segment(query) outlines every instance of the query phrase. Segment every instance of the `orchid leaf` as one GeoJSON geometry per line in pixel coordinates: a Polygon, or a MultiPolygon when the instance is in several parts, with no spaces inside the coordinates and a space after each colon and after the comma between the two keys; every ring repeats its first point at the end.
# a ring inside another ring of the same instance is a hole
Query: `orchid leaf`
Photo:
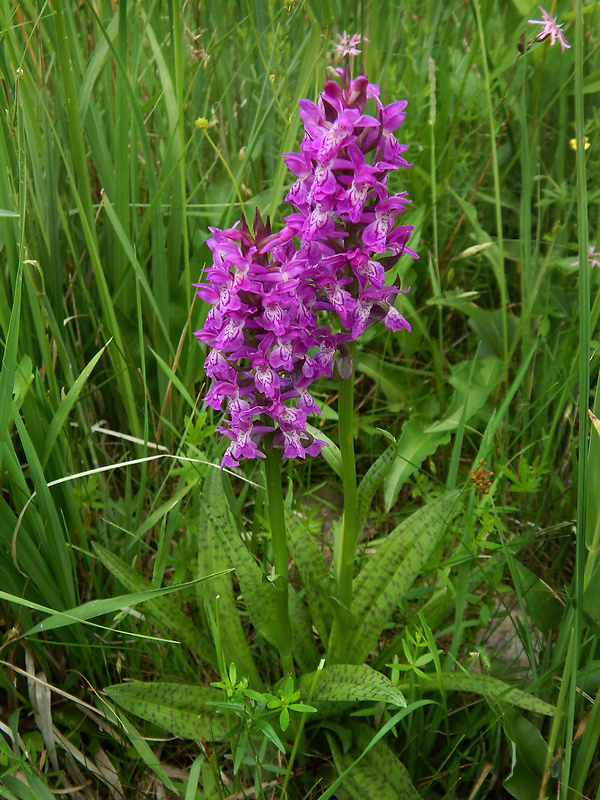
{"type": "MultiPolygon", "coordinates": [[[[210,605],[213,615],[218,614],[220,622],[220,646],[224,654],[226,664],[235,663],[239,674],[247,678],[252,686],[258,688],[263,686],[249,647],[241,622],[230,575],[221,575],[206,586],[199,587],[199,592],[204,601],[210,605]]],[[[231,567],[228,556],[219,537],[214,532],[205,507],[201,507],[198,534],[198,575],[224,570],[231,567]]],[[[225,519],[227,507],[223,483],[224,477],[220,470],[210,470],[203,486],[203,495],[214,509],[225,519]]]]}
{"type": "MultiPolygon", "coordinates": [[[[386,676],[366,665],[346,664],[327,665],[321,670],[310,702],[314,704],[336,702],[382,702],[397,706],[405,706],[406,702],[402,694],[392,682],[386,676]]],[[[314,679],[314,673],[301,676],[297,687],[300,691],[303,699],[307,698],[314,679]]]]}
{"type": "Polygon", "coordinates": [[[327,736],[337,770],[340,775],[348,771],[342,785],[354,800],[419,800],[420,796],[413,784],[406,769],[387,745],[380,740],[361,757],[372,739],[373,731],[368,726],[356,724],[353,728],[355,743],[351,750],[345,753],[339,748],[335,738],[331,733],[327,736]]]}
{"type": "Polygon", "coordinates": [[[302,579],[302,584],[305,590],[307,603],[312,622],[316,628],[323,643],[327,647],[330,632],[331,606],[330,598],[335,597],[335,582],[331,574],[329,567],[316,542],[299,517],[291,513],[286,516],[286,524],[289,550],[302,579]]]}
{"type": "Polygon", "coordinates": [[[423,414],[414,412],[404,424],[398,442],[398,452],[395,460],[384,479],[384,495],[385,507],[388,512],[397,500],[400,490],[411,475],[419,469],[427,457],[434,454],[439,446],[449,444],[451,437],[450,432],[445,430],[433,430],[427,431],[431,424],[431,419],[423,414]]]}
{"type": "Polygon", "coordinates": [[[186,739],[213,741],[219,741],[226,738],[232,727],[231,721],[225,715],[216,713],[212,704],[222,699],[222,692],[217,688],[165,682],[136,682],[109,686],[104,691],[119,707],[154,724],[174,735],[186,739]]]}
{"type": "Polygon", "coordinates": [[[447,525],[460,493],[452,491],[423,507],[401,523],[370,558],[355,582],[355,592],[352,605],[352,614],[359,623],[354,639],[353,661],[361,662],[366,658],[380,635],[383,628],[431,556],[441,533],[447,525]]]}
{"type": "Polygon", "coordinates": [[[393,441],[388,447],[371,466],[359,484],[357,492],[357,530],[361,531],[365,524],[367,516],[373,497],[391,468],[398,451],[398,443],[393,441]]]}
{"type": "MultiPolygon", "coordinates": [[[[170,598],[164,596],[159,599],[146,601],[145,610],[155,621],[162,628],[188,646],[203,660],[216,668],[217,663],[214,647],[210,639],[200,631],[170,598]]],[[[93,546],[94,551],[104,566],[129,590],[133,592],[151,592],[153,587],[142,575],[109,550],[94,541],[93,546]]]]}
{"type": "Polygon", "coordinates": [[[292,648],[294,658],[301,672],[312,671],[319,662],[319,654],[315,643],[310,616],[303,601],[296,591],[290,585],[289,594],[289,614],[291,630],[292,648]]]}
{"type": "Polygon", "coordinates": [[[338,446],[327,436],[321,431],[310,424],[306,424],[306,431],[315,438],[325,442],[327,446],[322,448],[321,453],[329,466],[335,472],[337,476],[341,478],[342,474],[342,468],[341,453],[338,446]]]}
{"type": "Polygon", "coordinates": [[[277,590],[273,584],[265,580],[263,573],[239,535],[230,522],[227,513],[213,507],[206,502],[206,514],[234,569],[240,585],[247,611],[254,626],[269,643],[278,646],[277,623],[278,619],[275,594],[277,590]]]}
{"type": "Polygon", "coordinates": [[[479,673],[451,672],[442,672],[434,676],[428,677],[422,682],[423,689],[429,685],[433,687],[441,680],[446,691],[459,691],[479,694],[489,698],[495,702],[499,701],[537,713],[552,716],[556,713],[554,706],[527,692],[491,676],[479,673]]]}

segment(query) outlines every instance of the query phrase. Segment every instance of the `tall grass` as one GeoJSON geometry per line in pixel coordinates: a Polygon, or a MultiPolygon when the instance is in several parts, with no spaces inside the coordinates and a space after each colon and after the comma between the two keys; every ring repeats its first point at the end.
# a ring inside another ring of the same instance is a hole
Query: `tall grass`
{"type": "MultiPolygon", "coordinates": [[[[357,353],[355,396],[356,469],[360,478],[390,444],[382,429],[398,439],[398,454],[361,534],[356,571],[413,510],[458,486],[467,491],[464,518],[440,540],[367,661],[393,680],[416,710],[397,719],[386,705],[361,706],[371,730],[353,720],[352,739],[302,724],[298,742],[331,760],[313,765],[301,753],[285,784],[292,797],[319,797],[342,772],[376,767],[375,729],[403,763],[422,797],[600,797],[596,750],[600,734],[598,633],[600,442],[586,412],[600,416],[598,396],[598,268],[588,269],[588,243],[596,243],[598,12],[595,4],[555,5],[572,50],[537,43],[520,55],[518,40],[538,10],[490,0],[454,6],[431,2],[369,4],[334,0],[159,2],[0,2],[0,69],[5,111],[0,117],[0,467],[0,597],[6,634],[2,645],[0,796],[25,798],[92,781],[79,795],[135,797],[165,788],[187,798],[224,796],[255,784],[264,797],[287,766],[274,763],[271,743],[234,776],[223,745],[180,740],[158,743],[169,720],[140,723],[101,692],[109,684],[147,679],[205,685],[224,676],[232,660],[257,692],[278,681],[268,637],[253,629],[202,501],[224,508],[264,574],[273,560],[262,470],[252,463],[232,477],[215,474],[224,446],[215,434],[218,416],[202,410],[204,352],[193,337],[207,313],[192,289],[209,259],[209,226],[227,227],[256,206],[280,225],[290,176],[281,154],[299,146],[298,98],[318,96],[337,31],[367,35],[362,63],[386,102],[406,97],[409,114],[400,132],[414,164],[397,182],[413,198],[409,216],[420,261],[401,260],[398,272],[411,294],[401,296],[401,309],[414,329],[409,337],[370,330],[357,353]],[[516,681],[559,711],[551,721],[499,698],[487,702],[444,684],[443,674],[460,670],[516,681]],[[490,471],[489,495],[471,488],[478,470],[490,471]],[[511,660],[499,645],[498,625],[518,647],[511,660]]],[[[341,500],[330,463],[288,464],[283,497],[329,557],[340,531],[333,514],[341,500]]],[[[317,392],[324,406],[318,434],[336,439],[337,385],[325,380],[317,392]]],[[[292,637],[306,637],[306,673],[318,655],[309,624],[292,628],[292,637]]],[[[326,612],[308,590],[290,592],[301,622],[305,603],[326,612]]],[[[350,783],[333,790],[339,798],[354,797],[359,790],[350,783]]]]}

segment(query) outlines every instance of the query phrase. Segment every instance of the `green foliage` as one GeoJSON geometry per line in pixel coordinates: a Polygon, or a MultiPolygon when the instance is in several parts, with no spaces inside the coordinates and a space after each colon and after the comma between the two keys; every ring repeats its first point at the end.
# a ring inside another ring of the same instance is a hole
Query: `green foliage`
{"type": "Polygon", "coordinates": [[[541,787],[547,751],[547,745],[540,732],[534,725],[513,709],[504,716],[504,726],[505,732],[512,744],[511,773],[504,783],[505,789],[518,800],[537,800],[541,787]]]}
{"type": "Polygon", "coordinates": [[[390,749],[383,742],[379,742],[367,752],[370,736],[370,728],[365,725],[355,725],[353,730],[355,741],[354,747],[346,753],[340,750],[333,736],[328,737],[337,769],[340,774],[349,773],[342,784],[353,799],[366,798],[370,800],[392,800],[396,798],[404,800],[417,800],[421,797],[414,787],[406,770],[390,749]],[[361,759],[362,754],[366,752],[366,756],[361,759]]]}
{"type": "Polygon", "coordinates": [[[0,481],[0,603],[4,630],[0,706],[18,711],[3,719],[0,736],[0,796],[11,798],[49,797],[86,782],[94,795],[222,798],[245,791],[256,796],[458,798],[505,791],[518,798],[597,796],[600,477],[598,369],[599,271],[587,265],[587,244],[597,243],[598,12],[594,5],[555,8],[572,48],[564,53],[534,38],[530,6],[495,4],[290,2],[48,3],[0,1],[0,55],[5,113],[0,116],[0,481]],[[331,43],[343,29],[368,36],[361,58],[386,103],[406,97],[409,111],[399,135],[415,165],[396,179],[414,201],[406,216],[421,260],[401,259],[390,278],[413,288],[397,300],[413,331],[400,337],[373,326],[357,351],[354,428],[358,493],[352,603],[340,603],[331,554],[340,535],[337,383],[324,381],[316,392],[323,411],[311,430],[329,444],[322,459],[286,465],[286,520],[290,559],[289,614],[295,675],[282,674],[277,654],[280,579],[272,580],[272,541],[261,465],[222,474],[218,413],[202,409],[204,352],[193,337],[207,311],[192,289],[209,259],[208,226],[226,227],[257,205],[277,226],[287,210],[281,198],[292,179],[280,154],[297,148],[301,131],[296,101],[316,97],[333,57],[331,43]],[[591,147],[574,149],[569,140],[586,134],[591,147]],[[55,757],[43,737],[55,731],[55,757]]]}
{"type": "Polygon", "coordinates": [[[231,721],[225,716],[218,715],[213,705],[220,700],[221,694],[217,688],[153,681],[149,683],[141,682],[108,686],[105,690],[110,699],[117,703],[120,708],[152,723],[159,728],[179,737],[195,740],[219,741],[227,738],[231,727],[231,721]]]}

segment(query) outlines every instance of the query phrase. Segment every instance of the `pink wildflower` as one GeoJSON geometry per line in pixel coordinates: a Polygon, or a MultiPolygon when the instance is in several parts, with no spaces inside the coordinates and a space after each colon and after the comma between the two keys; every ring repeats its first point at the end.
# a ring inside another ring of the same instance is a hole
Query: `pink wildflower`
{"type": "Polygon", "coordinates": [[[550,45],[554,45],[558,41],[561,47],[561,53],[572,46],[565,40],[562,29],[563,23],[558,24],[556,18],[552,17],[540,6],[538,6],[542,14],[543,19],[539,20],[531,19],[527,21],[531,24],[543,25],[542,29],[535,38],[535,41],[543,41],[550,37],[550,45]]]}
{"type": "Polygon", "coordinates": [[[361,39],[368,43],[370,40],[360,34],[356,33],[349,37],[345,29],[343,35],[338,33],[337,36],[339,42],[333,45],[333,52],[340,55],[342,57],[349,55],[355,56],[361,53],[361,50],[357,48],[361,43],[361,39]]]}
{"type": "MultiPolygon", "coordinates": [[[[588,244],[588,261],[591,267],[596,267],[600,268],[600,252],[596,252],[594,244],[588,244]]],[[[571,266],[579,266],[579,259],[575,260],[577,261],[571,263],[571,266]]]]}

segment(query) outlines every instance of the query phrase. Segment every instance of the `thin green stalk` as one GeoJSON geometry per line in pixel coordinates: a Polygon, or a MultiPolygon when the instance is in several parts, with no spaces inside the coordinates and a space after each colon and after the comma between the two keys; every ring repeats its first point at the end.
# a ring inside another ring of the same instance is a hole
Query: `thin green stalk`
{"type": "MultiPolygon", "coordinates": [[[[535,295],[531,292],[534,279],[532,268],[532,222],[531,215],[532,189],[530,147],[530,131],[527,118],[527,48],[525,48],[521,58],[522,76],[522,89],[519,107],[519,116],[521,131],[521,176],[522,174],[520,239],[521,245],[521,305],[522,313],[521,352],[524,356],[529,351],[531,338],[530,316],[535,295]]],[[[523,419],[522,428],[527,428],[529,417],[529,404],[524,402],[522,408],[523,419]]],[[[534,129],[533,136],[534,142],[536,134],[534,129]]]]}
{"type": "MultiPolygon", "coordinates": [[[[344,500],[344,511],[342,531],[339,541],[335,561],[339,600],[349,609],[351,605],[354,561],[359,532],[357,528],[357,495],[356,472],[353,435],[354,379],[354,370],[350,378],[340,383],[338,406],[338,419],[342,468],[342,476],[344,500]]],[[[354,343],[352,343],[350,355],[354,356],[354,343]]]]}
{"type": "Polygon", "coordinates": [[[574,577],[574,607],[572,660],[565,734],[565,752],[560,794],[561,799],[569,796],[570,777],[575,723],[575,713],[578,697],[578,669],[580,658],[583,627],[582,611],[583,601],[585,557],[588,439],[589,425],[588,415],[590,380],[590,365],[589,360],[591,340],[590,321],[590,268],[588,254],[588,221],[584,114],[583,62],[584,58],[583,13],[581,0],[575,0],[575,35],[574,50],[576,161],[579,270],[579,295],[580,331],[578,423],[579,427],[578,448],[576,567],[574,577]]]}
{"type": "MultiPolygon", "coordinates": [[[[116,72],[116,78],[115,101],[116,105],[114,154],[115,164],[115,210],[123,228],[129,239],[130,221],[130,189],[128,167],[130,158],[129,145],[129,132],[131,125],[128,110],[127,91],[125,85],[128,79],[119,67],[116,72]]],[[[118,47],[122,63],[126,65],[129,34],[127,22],[127,0],[121,0],[118,9],[118,47]]],[[[120,286],[127,264],[127,260],[122,245],[115,236],[114,243],[114,253],[113,274],[114,286],[120,286]]]]}
{"type": "MultiPolygon", "coordinates": [[[[548,744],[545,767],[540,788],[539,797],[540,800],[546,797],[546,791],[559,734],[563,726],[564,716],[564,708],[570,683],[573,661],[573,651],[579,649],[574,646],[574,637],[575,633],[572,629],[569,640],[569,644],[564,666],[558,699],[556,703],[556,711],[552,723],[548,744]]],[[[568,618],[565,623],[569,624],[570,620],[568,618]]],[[[566,784],[562,784],[566,789],[566,784]]]]}
{"type": "Polygon", "coordinates": [[[294,673],[293,661],[291,653],[291,645],[288,600],[288,587],[289,583],[288,568],[288,556],[282,482],[281,453],[273,446],[271,436],[265,446],[266,459],[265,464],[266,482],[272,542],[274,571],[276,576],[277,602],[279,621],[279,646],[282,669],[285,674],[294,673]]]}
{"type": "MultiPolygon", "coordinates": [[[[301,714],[300,719],[295,737],[293,746],[288,763],[285,777],[281,792],[281,800],[287,797],[287,789],[292,773],[293,767],[302,738],[304,728],[308,714],[301,714]]],[[[318,680],[325,663],[325,659],[322,659],[319,664],[315,672],[307,698],[306,702],[309,706],[312,701],[318,680]]]]}
{"type": "Polygon", "coordinates": [[[505,363],[508,363],[508,301],[505,268],[502,211],[500,192],[500,182],[497,145],[496,141],[497,133],[491,89],[491,84],[487,58],[487,52],[479,2],[477,0],[474,4],[482,53],[482,62],[484,71],[490,128],[490,137],[496,218],[498,257],[498,263],[495,270],[501,298],[503,345],[503,352],[505,363]]]}
{"type": "Polygon", "coordinates": [[[207,131],[202,120],[197,120],[196,125],[197,129],[203,131],[205,137],[215,152],[216,155],[223,165],[232,182],[239,200],[241,211],[244,214],[245,207],[240,188],[232,171],[227,160],[223,155],[221,151],[217,146],[207,131]]]}
{"type": "Polygon", "coordinates": [[[183,259],[184,281],[186,296],[186,308],[191,305],[191,286],[192,282],[190,270],[189,251],[185,162],[181,156],[186,150],[185,133],[183,122],[185,115],[184,89],[185,83],[184,57],[183,52],[184,38],[182,30],[182,16],[183,10],[178,3],[171,2],[169,6],[173,35],[172,42],[173,46],[174,78],[177,106],[179,114],[176,134],[175,153],[178,163],[178,175],[174,183],[174,189],[178,194],[177,203],[181,216],[178,225],[183,259]]]}

